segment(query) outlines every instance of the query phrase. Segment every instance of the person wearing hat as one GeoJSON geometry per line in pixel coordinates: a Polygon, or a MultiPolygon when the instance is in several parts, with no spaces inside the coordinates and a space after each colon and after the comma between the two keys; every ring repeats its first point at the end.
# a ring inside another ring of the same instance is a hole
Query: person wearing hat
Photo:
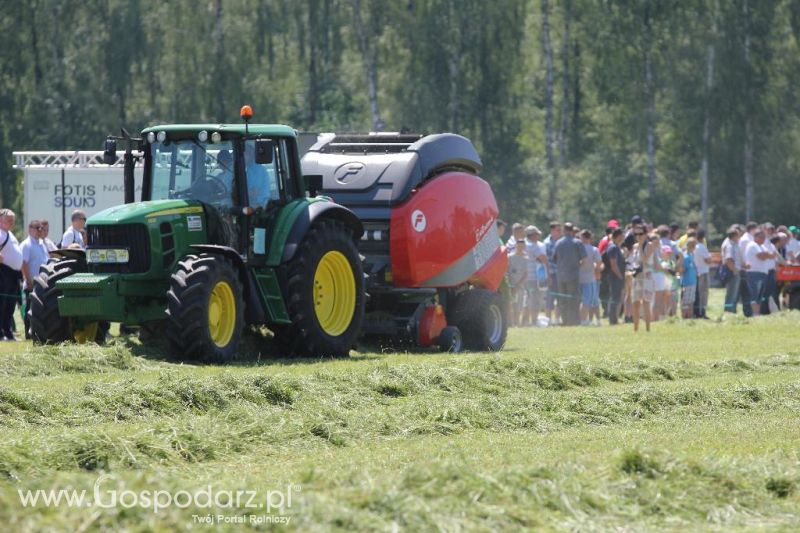
{"type": "MultiPolygon", "coordinates": [[[[611,219],[607,223],[604,237],[599,242],[597,246],[598,251],[603,259],[604,266],[606,262],[605,257],[605,253],[612,240],[611,234],[614,230],[619,228],[619,222],[615,219],[611,219]]],[[[608,273],[605,268],[602,272],[600,282],[600,294],[599,294],[601,301],[607,301],[609,294],[609,288],[608,273]]],[[[605,317],[607,310],[606,306],[603,306],[603,316],[605,317]]]]}
{"type": "Polygon", "coordinates": [[[543,306],[548,276],[548,263],[546,249],[543,243],[539,242],[542,233],[536,226],[530,225],[525,228],[525,235],[527,262],[527,272],[525,306],[525,315],[522,324],[537,326],[539,313],[543,306]]]}
{"type": "Polygon", "coordinates": [[[615,219],[610,219],[607,224],[604,237],[600,240],[597,246],[598,250],[601,255],[605,252],[605,250],[611,242],[611,234],[613,230],[619,228],[619,222],[615,219]]]}

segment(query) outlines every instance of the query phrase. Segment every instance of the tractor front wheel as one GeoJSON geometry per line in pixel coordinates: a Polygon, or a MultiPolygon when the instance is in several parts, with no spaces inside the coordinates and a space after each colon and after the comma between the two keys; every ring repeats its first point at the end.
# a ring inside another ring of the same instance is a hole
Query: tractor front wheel
{"type": "Polygon", "coordinates": [[[71,339],[71,329],[68,319],[60,317],[57,300],[60,293],[55,286],[56,282],[73,274],[77,267],[77,260],[66,260],[58,261],[52,260],[40,268],[40,275],[34,278],[34,285],[30,300],[32,305],[28,311],[34,342],[43,344],[64,342],[71,339]]]}
{"type": "Polygon", "coordinates": [[[169,324],[166,330],[172,355],[206,362],[226,362],[233,359],[242,334],[244,322],[244,306],[242,285],[234,267],[228,259],[210,254],[188,255],[179,262],[175,273],[171,275],[167,312],[169,324]]]}
{"type": "Polygon", "coordinates": [[[317,223],[309,230],[292,260],[288,264],[287,308],[292,322],[290,326],[278,328],[276,334],[277,341],[293,355],[336,356],[347,356],[354,345],[360,332],[364,311],[364,275],[357,248],[350,231],[340,221],[324,220],[317,223]]]}
{"type": "Polygon", "coordinates": [[[97,322],[89,322],[81,325],[75,324],[69,319],[61,317],[58,308],[58,301],[61,291],[56,289],[56,282],[68,277],[80,269],[79,261],[71,259],[64,260],[52,260],[41,267],[39,275],[34,278],[34,286],[30,300],[31,308],[27,311],[31,326],[34,343],[48,344],[72,341],[79,343],[96,342],[100,345],[105,339],[106,328],[97,322]]]}

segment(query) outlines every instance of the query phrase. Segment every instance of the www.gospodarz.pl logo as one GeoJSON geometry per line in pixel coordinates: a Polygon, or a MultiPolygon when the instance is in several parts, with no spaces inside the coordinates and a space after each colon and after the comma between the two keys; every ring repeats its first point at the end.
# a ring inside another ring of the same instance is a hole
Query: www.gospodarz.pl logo
{"type": "Polygon", "coordinates": [[[92,491],[72,489],[57,489],[17,490],[22,507],[40,507],[119,508],[140,508],[149,510],[156,514],[169,508],[222,510],[239,511],[234,514],[209,513],[192,515],[193,522],[210,524],[225,523],[289,523],[291,517],[284,514],[292,508],[293,498],[302,488],[297,484],[289,484],[284,488],[264,492],[240,489],[236,490],[218,489],[209,485],[193,491],[183,490],[144,489],[138,490],[125,489],[120,483],[113,483],[114,477],[110,475],[102,475],[95,481],[92,491]],[[260,514],[241,514],[242,510],[255,510],[260,514]]]}

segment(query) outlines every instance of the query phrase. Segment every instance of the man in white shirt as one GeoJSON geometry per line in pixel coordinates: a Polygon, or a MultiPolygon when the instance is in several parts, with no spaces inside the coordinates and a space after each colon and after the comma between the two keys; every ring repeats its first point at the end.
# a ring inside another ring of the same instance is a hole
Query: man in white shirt
{"type": "Polygon", "coordinates": [[[42,227],[43,225],[42,237],[42,241],[46,248],[48,252],[52,252],[58,249],[57,245],[49,238],[49,220],[40,220],[42,227]]]}
{"type": "Polygon", "coordinates": [[[19,299],[20,287],[20,272],[23,262],[22,253],[18,242],[11,230],[15,222],[16,217],[14,212],[9,209],[1,209],[0,214],[0,340],[16,340],[14,332],[13,314],[19,299]]]}
{"type": "MultiPolygon", "coordinates": [[[[34,280],[38,275],[40,267],[48,261],[49,254],[41,238],[43,231],[43,227],[41,221],[35,220],[29,221],[28,232],[28,237],[22,241],[20,245],[23,259],[22,271],[24,283],[23,288],[25,295],[25,310],[30,309],[30,296],[33,289],[34,280]]],[[[24,316],[25,332],[26,340],[31,338],[29,319],[26,312],[24,316]]]]}
{"type": "Polygon", "coordinates": [[[742,255],[738,243],[740,236],[738,229],[735,225],[727,229],[727,237],[723,242],[721,248],[721,258],[723,263],[730,273],[725,283],[726,292],[724,310],[725,312],[736,313],[736,304],[738,300],[742,269],[742,255]]]}
{"type": "Polygon", "coordinates": [[[522,323],[537,327],[539,313],[544,306],[544,299],[548,276],[548,264],[545,245],[539,241],[542,232],[535,226],[530,225],[524,228],[528,271],[527,269],[525,308],[525,316],[522,323]]]}
{"type": "Polygon", "coordinates": [[[696,233],[697,244],[694,253],[694,258],[698,281],[697,287],[696,314],[696,318],[708,318],[706,315],[706,308],[708,304],[708,300],[710,284],[710,265],[711,261],[710,253],[705,243],[705,230],[699,228],[696,233]]]}
{"type": "Polygon", "coordinates": [[[745,252],[745,263],[749,265],[747,273],[747,281],[750,294],[751,302],[750,301],[753,316],[757,316],[760,314],[761,304],[765,297],[765,287],[771,263],[774,256],[765,245],[766,235],[764,229],[758,228],[753,235],[753,241],[748,243],[745,252]]]}
{"type": "Polygon", "coordinates": [[[752,316],[751,307],[752,298],[749,291],[749,285],[747,281],[746,271],[748,270],[748,265],[745,257],[747,245],[753,240],[753,234],[759,226],[756,222],[751,221],[745,226],[739,225],[740,238],[738,243],[740,250],[740,256],[742,259],[742,273],[740,285],[740,295],[743,306],[743,312],[746,317],[752,316]]]}
{"type": "Polygon", "coordinates": [[[61,244],[61,248],[70,248],[68,247],[85,249],[86,245],[85,245],[81,231],[84,229],[86,222],[86,213],[80,210],[75,210],[71,216],[71,227],[66,230],[62,238],[61,244]]]}

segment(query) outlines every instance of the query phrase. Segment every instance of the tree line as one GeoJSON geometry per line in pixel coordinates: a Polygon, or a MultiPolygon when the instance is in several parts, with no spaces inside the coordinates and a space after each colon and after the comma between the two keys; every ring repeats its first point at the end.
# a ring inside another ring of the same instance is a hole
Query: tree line
{"type": "Polygon", "coordinates": [[[0,159],[0,195],[4,206],[20,206],[20,176],[11,167],[13,149],[99,149],[106,134],[166,122],[236,122],[240,104],[253,104],[257,121],[286,123],[305,131],[453,131],[472,138],[485,161],[484,177],[494,186],[504,218],[544,221],[549,218],[571,219],[584,227],[601,227],[606,219],[637,214],[659,221],[702,219],[719,231],[731,222],[754,218],[794,223],[800,192],[798,145],[800,138],[800,105],[795,91],[800,71],[800,2],[789,0],[239,0],[28,0],[0,0],[0,159]]]}

